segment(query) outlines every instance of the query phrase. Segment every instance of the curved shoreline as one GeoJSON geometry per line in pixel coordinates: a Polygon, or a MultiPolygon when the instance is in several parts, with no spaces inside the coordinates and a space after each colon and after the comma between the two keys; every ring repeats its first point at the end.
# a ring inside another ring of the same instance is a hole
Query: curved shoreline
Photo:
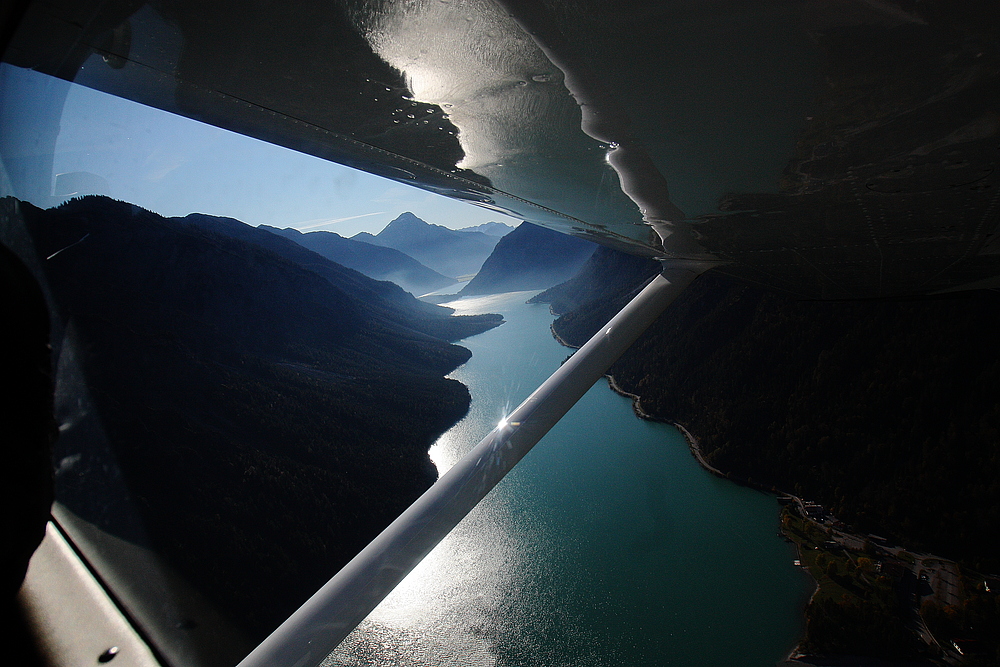
{"type": "MultiPolygon", "coordinates": [[[[560,337],[556,330],[554,325],[555,321],[550,325],[550,331],[553,337],[559,344],[563,346],[574,350],[579,349],[580,346],[576,346],[570,344],[560,337]]],[[[550,305],[550,313],[552,312],[550,305]]]]}
{"type": "Polygon", "coordinates": [[[688,443],[689,448],[694,456],[702,467],[717,476],[730,479],[725,473],[708,463],[704,457],[698,440],[682,425],[673,421],[673,424],[684,436],[688,443]]]}
{"type": "MultiPolygon", "coordinates": [[[[782,492],[776,489],[767,489],[748,480],[736,478],[711,465],[705,458],[698,440],[685,426],[677,422],[661,420],[654,417],[643,411],[640,405],[641,396],[623,390],[617,383],[612,374],[606,374],[609,386],[615,393],[631,399],[634,413],[641,419],[671,424],[683,435],[693,456],[703,469],[721,478],[762,491],[769,494],[794,496],[782,492]]],[[[802,659],[810,657],[802,649],[803,636],[782,660],[777,663],[778,667],[792,667],[811,664],[802,659]]],[[[806,610],[820,590],[820,582],[807,571],[813,580],[814,587],[802,609],[802,616],[805,623],[809,619],[806,610]]],[[[796,542],[795,547],[797,555],[801,561],[802,556],[800,547],[796,542]]],[[[553,329],[553,335],[564,344],[553,329]]]]}
{"type": "Polygon", "coordinates": [[[634,413],[640,418],[645,420],[671,424],[681,432],[687,442],[689,449],[702,468],[721,478],[731,479],[726,473],[708,463],[701,449],[699,441],[679,422],[661,420],[645,412],[641,407],[641,396],[626,391],[618,385],[613,375],[606,375],[609,386],[615,393],[631,399],[634,413]]]}
{"type": "Polygon", "coordinates": [[[632,399],[632,407],[635,414],[642,419],[652,421],[660,421],[642,410],[640,403],[641,398],[638,394],[633,394],[622,389],[617,383],[613,375],[607,374],[605,376],[611,389],[616,393],[622,396],[632,399]]]}
{"type": "MultiPolygon", "coordinates": [[[[624,390],[610,372],[605,377],[611,390],[617,394],[630,399],[633,411],[637,417],[644,420],[671,424],[682,434],[692,455],[703,469],[717,477],[773,495],[782,495],[782,492],[774,488],[766,488],[749,480],[742,479],[726,473],[710,464],[705,458],[698,440],[685,426],[677,422],[657,418],[641,409],[641,396],[624,390]]],[[[777,662],[777,667],[793,667],[812,664],[802,660],[809,656],[802,651],[802,643],[805,638],[803,627],[803,635],[790,650],[783,660],[777,662]]],[[[805,611],[820,590],[819,581],[810,575],[813,580],[813,590],[802,607],[801,615],[805,624],[809,618],[805,611]]],[[[580,348],[569,344],[558,335],[553,322],[550,326],[551,335],[562,345],[575,350],[580,348]]],[[[801,559],[802,555],[798,544],[795,544],[796,554],[801,559]]]]}
{"type": "Polygon", "coordinates": [[[640,418],[650,421],[654,421],[662,423],[669,423],[679,430],[687,442],[689,449],[702,468],[717,476],[735,481],[727,474],[707,462],[701,449],[699,441],[681,424],[677,422],[661,420],[645,412],[640,405],[641,396],[623,390],[617,383],[613,375],[609,374],[605,376],[611,389],[618,394],[631,399],[634,413],[640,418]]]}
{"type": "MultiPolygon", "coordinates": [[[[801,602],[802,633],[796,643],[775,667],[816,667],[822,664],[865,667],[927,667],[940,663],[920,662],[924,658],[904,659],[900,661],[886,661],[862,655],[844,654],[816,654],[805,650],[804,645],[809,639],[807,629],[811,616],[810,607],[822,590],[821,581],[810,567],[802,567],[812,581],[812,591],[801,602]]],[[[784,496],[798,507],[803,518],[809,520],[804,509],[806,502],[800,497],[731,472],[724,472],[707,461],[699,441],[683,424],[667,419],[659,418],[644,411],[641,406],[641,396],[625,390],[620,386],[610,371],[605,376],[612,391],[630,399],[634,414],[640,419],[673,425],[684,436],[691,454],[703,469],[716,476],[770,495],[784,496]]],[[[779,535],[784,534],[786,540],[793,543],[799,563],[805,564],[802,544],[792,538],[782,525],[779,535]]],[[[849,527],[841,527],[842,536],[864,539],[870,536],[849,527]]],[[[556,333],[555,326],[550,326],[552,335],[563,346],[578,350],[577,346],[569,345],[556,333]]]]}
{"type": "MultiPolygon", "coordinates": [[[[774,488],[770,488],[746,479],[724,472],[708,463],[703,453],[698,440],[680,423],[661,419],[647,413],[641,408],[641,396],[626,391],[620,387],[612,374],[608,372],[605,376],[612,391],[631,400],[634,413],[641,419],[662,423],[668,423],[676,427],[685,438],[692,454],[703,468],[714,475],[745,486],[767,493],[778,495],[791,495],[774,488]]],[[[560,336],[556,330],[553,322],[550,326],[550,332],[557,342],[565,347],[576,350],[580,347],[568,343],[560,336]]]]}
{"type": "Polygon", "coordinates": [[[645,412],[640,406],[641,396],[623,390],[617,383],[613,375],[607,373],[606,377],[610,387],[615,393],[631,399],[633,410],[637,417],[650,421],[670,424],[677,428],[685,438],[691,452],[703,469],[721,478],[766,493],[776,495],[793,495],[774,487],[761,484],[752,480],[717,468],[710,464],[705,457],[698,440],[682,424],[669,420],[661,419],[645,412]]]}

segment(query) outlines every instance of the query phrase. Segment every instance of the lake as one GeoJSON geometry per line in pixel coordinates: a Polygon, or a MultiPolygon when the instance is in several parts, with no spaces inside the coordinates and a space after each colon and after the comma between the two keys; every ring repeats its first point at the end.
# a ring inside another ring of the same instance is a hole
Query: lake
{"type": "MultiPolygon", "coordinates": [[[[329,667],[392,666],[421,667],[658,665],[772,667],[789,653],[802,631],[802,608],[813,587],[809,577],[793,565],[794,549],[779,537],[779,507],[774,497],[720,479],[703,470],[691,455],[683,437],[674,427],[636,419],[629,400],[616,394],[601,380],[502,482],[323,663],[329,667]]],[[[572,352],[551,338],[548,305],[524,303],[535,291],[463,299],[449,304],[459,314],[499,312],[508,320],[502,326],[460,342],[474,352],[471,360],[451,375],[468,386],[474,400],[467,416],[435,443],[430,455],[442,473],[491,430],[572,352]]]]}

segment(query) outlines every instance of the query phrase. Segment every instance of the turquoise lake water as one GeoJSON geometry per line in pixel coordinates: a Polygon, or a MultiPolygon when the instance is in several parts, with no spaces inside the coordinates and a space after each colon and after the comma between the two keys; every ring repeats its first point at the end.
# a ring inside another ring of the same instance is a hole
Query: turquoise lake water
{"type": "MultiPolygon", "coordinates": [[[[775,498],[720,479],[700,469],[677,429],[636,419],[628,399],[616,395],[601,380],[484,501],[454,530],[325,662],[331,666],[568,666],[655,665],[771,667],[786,656],[802,632],[801,610],[813,584],[793,563],[794,550],[778,537],[779,508],[775,498]]],[[[431,456],[441,472],[472,447],[572,353],[551,338],[548,306],[524,304],[534,292],[520,292],[451,302],[459,313],[501,312],[507,321],[503,326],[461,342],[473,352],[472,360],[451,375],[469,386],[473,401],[469,414],[432,447],[431,456]]]]}

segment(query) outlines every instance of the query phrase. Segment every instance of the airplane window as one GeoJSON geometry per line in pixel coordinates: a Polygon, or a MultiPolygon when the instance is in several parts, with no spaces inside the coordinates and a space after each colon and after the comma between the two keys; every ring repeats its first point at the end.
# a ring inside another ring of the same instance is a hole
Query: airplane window
{"type": "MultiPolygon", "coordinates": [[[[436,435],[463,414],[469,397],[463,385],[442,377],[467,358],[466,350],[446,343],[496,325],[496,316],[448,317],[449,309],[419,302],[394,284],[373,280],[315,254],[278,232],[301,237],[323,231],[337,240],[380,229],[407,210],[457,228],[491,224],[509,232],[503,216],[6,64],[2,66],[5,123],[4,165],[11,216],[4,227],[4,243],[21,251],[52,303],[58,441],[55,446],[56,517],[165,653],[178,664],[234,664],[332,573],[434,479],[426,451],[436,435]],[[298,266],[315,262],[324,279],[298,266]]],[[[392,249],[352,243],[394,254],[380,270],[418,293],[461,284],[392,249]]],[[[481,263],[499,236],[467,232],[481,263]]],[[[448,272],[463,277],[475,269],[447,265],[448,272]]]]}
{"type": "MultiPolygon", "coordinates": [[[[1000,368],[993,334],[1000,325],[997,6],[989,2],[888,1],[659,3],[501,0],[271,3],[111,0],[99,3],[15,3],[0,27],[0,259],[12,321],[10,349],[35,407],[12,409],[43,443],[51,433],[55,501],[46,540],[74,558],[77,579],[95,577],[156,660],[169,665],[444,665],[819,664],[845,656],[976,665],[1000,662],[996,548],[1000,368]],[[353,573],[365,618],[331,654],[320,641],[271,661],[259,643],[347,634],[363,613],[300,624],[337,570],[353,573]],[[386,582],[410,568],[387,556],[366,569],[341,568],[405,511],[411,524],[388,532],[422,554],[424,532],[458,525],[369,615],[386,582]],[[546,401],[582,367],[590,374],[578,403],[494,489],[485,479],[530,450],[556,400],[546,401]],[[417,499],[438,480],[475,506],[467,516],[417,499]],[[41,404],[46,339],[50,342],[55,420],[30,416],[41,404]],[[651,326],[613,366],[615,355],[655,317],[651,326]]],[[[48,506],[48,460],[19,476],[36,508],[48,506]]],[[[86,659],[121,660],[130,648],[103,646],[86,659]]]]}
{"type": "MultiPolygon", "coordinates": [[[[318,232],[373,233],[408,209],[461,228],[502,220],[517,221],[48,77],[3,65],[5,98],[30,100],[31,108],[9,110],[27,132],[49,113],[50,153],[30,171],[24,153],[4,152],[23,223],[6,228],[7,238],[31,248],[53,307],[56,405],[60,436],[55,445],[56,518],[170,662],[232,665],[299,605],[377,530],[487,432],[552,371],[569,352],[550,337],[548,305],[523,303],[538,290],[465,297],[439,296],[456,312],[453,323],[385,286],[328,266],[315,269],[340,289],[327,294],[313,275],[287,265],[323,261],[294,242],[318,232]],[[393,304],[404,313],[358,313],[357,295],[393,304]],[[415,323],[473,350],[468,355],[411,328],[415,323]],[[380,318],[375,325],[342,322],[344,312],[359,320],[380,318]],[[501,313],[508,322],[496,329],[489,313],[501,313]],[[373,348],[349,327],[361,325],[373,348]],[[464,419],[465,389],[474,400],[464,419]]],[[[742,626],[744,603],[719,594],[733,577],[751,580],[756,567],[774,568],[776,577],[753,584],[762,613],[760,629],[744,631],[736,646],[776,658],[795,642],[803,583],[776,531],[774,502],[732,485],[722,488],[689,458],[684,440],[668,427],[635,421],[627,401],[598,386],[532,457],[476,511],[332,657],[329,664],[489,664],[500,657],[536,653],[541,663],[650,655],[666,646],[638,641],[644,626],[669,627],[676,603],[693,610],[676,632],[683,634],[724,622],[742,626]],[[695,537],[709,524],[729,526],[707,542],[695,537]],[[670,472],[685,482],[669,492],[660,477],[670,472]],[[678,585],[679,580],[707,583],[707,590],[678,585]],[[722,563],[728,578],[713,575],[722,563]]],[[[696,653],[702,640],[694,636],[670,650],[696,653]]],[[[455,268],[450,273],[467,278],[474,270],[455,268]]],[[[454,294],[464,282],[439,289],[454,294]]]]}

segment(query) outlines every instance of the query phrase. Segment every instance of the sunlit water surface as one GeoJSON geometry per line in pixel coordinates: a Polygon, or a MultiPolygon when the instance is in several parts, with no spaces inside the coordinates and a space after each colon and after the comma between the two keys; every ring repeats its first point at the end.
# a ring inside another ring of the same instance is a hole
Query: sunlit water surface
{"type": "MultiPolygon", "coordinates": [[[[778,538],[778,507],[774,498],[716,478],[699,468],[676,428],[637,420],[628,400],[615,394],[600,381],[507,477],[323,663],[329,666],[501,666],[708,665],[773,666],[790,651],[801,631],[801,608],[811,588],[808,578],[794,566],[791,548],[778,538]]],[[[474,400],[468,415],[435,443],[430,455],[441,473],[470,449],[556,368],[571,351],[553,341],[547,305],[524,304],[530,291],[452,301],[458,314],[501,312],[506,324],[461,342],[474,352],[470,361],[451,375],[468,386],[474,400]]]]}

